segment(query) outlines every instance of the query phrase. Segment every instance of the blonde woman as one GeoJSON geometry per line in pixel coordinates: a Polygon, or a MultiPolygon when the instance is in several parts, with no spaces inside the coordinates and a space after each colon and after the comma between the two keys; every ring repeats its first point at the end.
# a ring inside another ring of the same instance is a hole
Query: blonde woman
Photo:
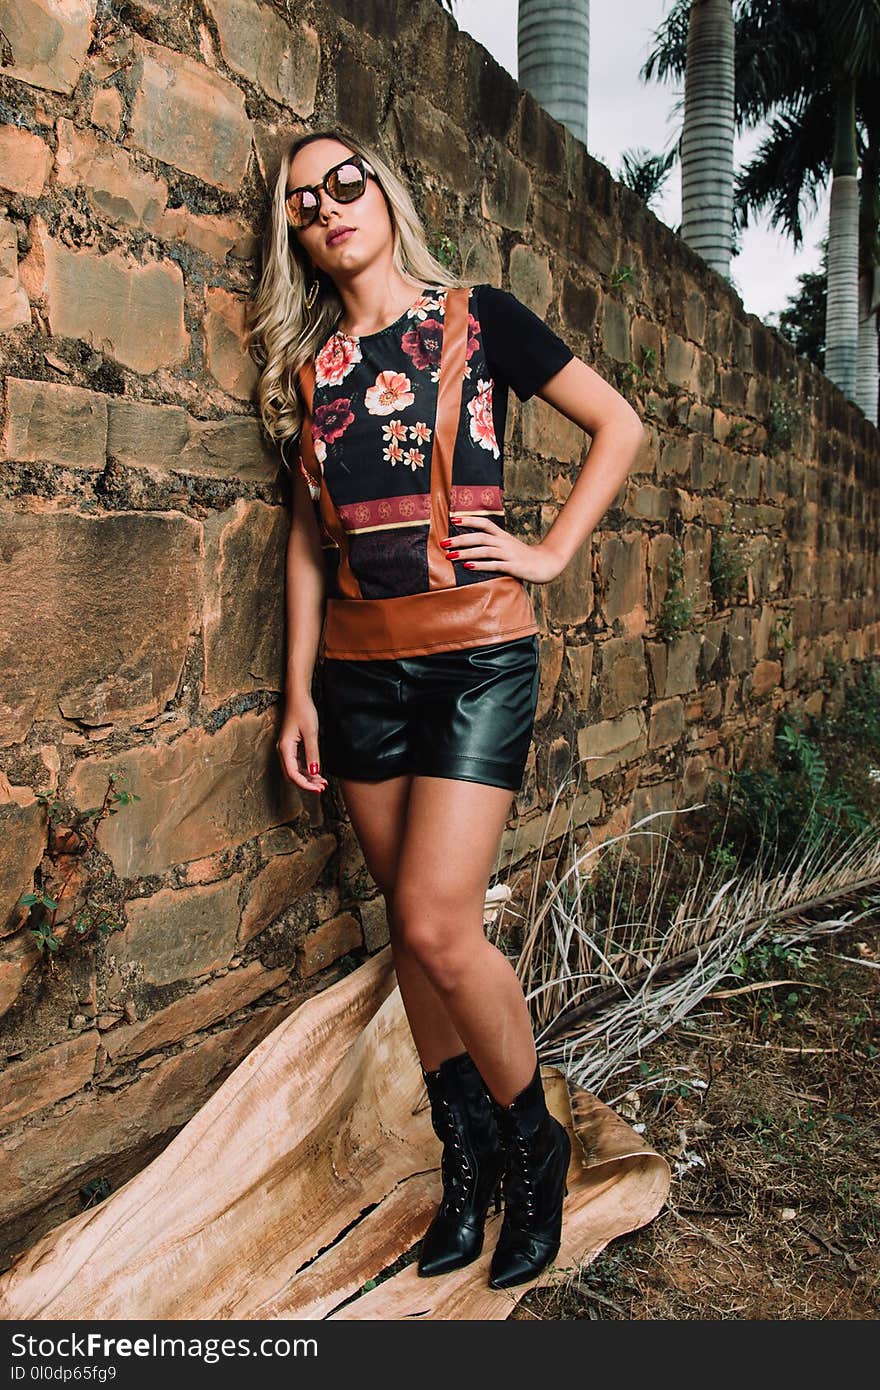
{"type": "Polygon", "coordinates": [[[489,284],[469,285],[433,258],[407,186],[376,153],[338,130],[321,130],[297,139],[281,161],[267,229],[264,270],[252,314],[252,350],[260,366],[261,418],[292,472],[293,504],[286,573],[288,634],[285,711],[276,747],[286,774],[303,792],[317,794],[335,775],[369,870],[385,898],[396,973],[440,1138],[443,1197],[420,1247],[418,1273],[431,1276],[466,1265],[480,1254],[489,1203],[504,1215],[489,1274],[496,1289],[533,1279],[555,1256],[559,1247],[571,1140],[546,1107],[529,1013],[515,969],[483,933],[483,904],[503,829],[523,777],[538,695],[538,628],[524,581],[542,585],[557,578],[615,499],[643,440],[642,424],[630,405],[515,296],[489,284]],[[505,526],[501,470],[509,386],[524,400],[536,393],[593,437],[588,459],[553,524],[540,541],[522,540],[505,526]],[[321,641],[320,718],[311,690],[321,641]]]}

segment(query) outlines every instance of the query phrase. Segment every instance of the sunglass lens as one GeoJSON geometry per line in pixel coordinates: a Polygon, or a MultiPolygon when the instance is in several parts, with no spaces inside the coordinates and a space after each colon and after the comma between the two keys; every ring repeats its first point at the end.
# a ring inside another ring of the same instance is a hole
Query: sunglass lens
{"type": "Polygon", "coordinates": [[[335,199],[343,202],[350,201],[357,197],[363,192],[365,180],[364,175],[360,168],[355,164],[347,163],[340,166],[334,171],[329,180],[329,190],[335,199]]]}
{"type": "Polygon", "coordinates": [[[294,226],[307,226],[313,219],[318,207],[318,201],[310,191],[298,192],[287,200],[288,217],[294,226]]]}

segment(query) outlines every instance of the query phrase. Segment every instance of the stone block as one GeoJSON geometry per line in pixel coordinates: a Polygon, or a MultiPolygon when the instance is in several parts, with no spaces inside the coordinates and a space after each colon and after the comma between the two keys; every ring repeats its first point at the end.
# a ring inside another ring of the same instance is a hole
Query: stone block
{"type": "Polygon", "coordinates": [[[42,89],[63,93],[72,92],[80,76],[91,40],[97,0],[0,0],[0,30],[6,43],[8,56],[3,59],[3,75],[42,89]]]}
{"type": "Polygon", "coordinates": [[[75,251],[49,236],[40,217],[32,223],[33,246],[26,259],[29,277],[45,299],[50,330],[54,335],[84,340],[121,364],[145,375],[183,361],[188,355],[191,341],[183,320],[184,287],[182,273],[176,264],[166,261],[142,264],[117,249],[103,255],[91,249],[75,251]]]}
{"type": "Polygon", "coordinates": [[[0,856],[0,937],[16,929],[26,910],[17,906],[19,898],[32,889],[34,871],[40,863],[45,849],[47,833],[47,812],[28,785],[12,785],[5,774],[0,770],[0,844],[3,852],[0,856]]]}
{"type": "Polygon", "coordinates": [[[245,349],[245,300],[219,287],[206,287],[206,310],[204,325],[207,365],[210,372],[221,386],[231,394],[243,400],[253,400],[259,377],[257,366],[245,349]]]}
{"type": "Polygon", "coordinates": [[[286,982],[290,973],[289,968],[265,969],[259,961],[254,961],[211,980],[203,986],[184,995],[153,1014],[129,1024],[122,1024],[103,1034],[101,1040],[111,1060],[117,1062],[125,1058],[138,1057],[155,1050],[182,1041],[228,1017],[286,982]]]}
{"type": "Polygon", "coordinates": [[[302,978],[308,978],[331,965],[343,955],[363,945],[361,925],[351,913],[342,913],[328,920],[307,935],[297,954],[298,969],[302,978]]]}
{"type": "Polygon", "coordinates": [[[297,853],[280,855],[270,861],[258,874],[250,886],[248,898],[241,916],[238,945],[243,945],[271,924],[276,918],[314,885],[337,848],[337,840],[333,834],[324,834],[310,841],[297,853]]]}
{"type": "Polygon", "coordinates": [[[37,135],[15,125],[1,125],[0,130],[0,188],[29,197],[38,197],[42,191],[52,163],[52,154],[47,144],[37,135]]]}
{"type": "Polygon", "coordinates": [[[0,218],[0,333],[6,333],[21,325],[30,323],[30,305],[28,295],[19,280],[18,241],[15,225],[0,218]]]}
{"type": "Polygon", "coordinates": [[[75,767],[69,782],[69,793],[77,806],[99,804],[111,771],[124,778],[127,789],[138,793],[142,799],[101,825],[98,840],[120,874],[127,877],[158,873],[173,865],[233,847],[277,825],[292,821],[303,809],[299,791],[285,777],[275,748],[279,711],[275,706],[261,713],[251,712],[230,718],[215,734],[200,726],[189,729],[171,742],[152,743],[109,755],[84,758],[75,767]]]}
{"type": "Polygon", "coordinates": [[[40,1051],[26,1059],[9,1063],[0,1075],[0,1127],[4,1128],[75,1093],[92,1080],[100,1035],[96,1029],[89,1029],[68,1040],[40,1051]]]}
{"type": "Polygon", "coordinates": [[[6,381],[6,419],[0,450],[5,459],[18,462],[44,462],[66,467],[90,470],[102,470],[106,461],[107,424],[107,399],[103,394],[72,386],[8,377],[6,381]]]}
{"type": "Polygon", "coordinates": [[[683,703],[679,697],[655,701],[650,709],[648,744],[650,750],[675,744],[684,733],[685,724],[683,703]]]}
{"type": "Polygon", "coordinates": [[[207,7],[217,26],[222,56],[229,67],[261,88],[270,98],[303,117],[310,117],[314,110],[320,62],[319,34],[313,26],[285,19],[269,7],[254,0],[207,0],[207,7]]]}
{"type": "Polygon", "coordinates": [[[643,642],[640,637],[608,638],[597,645],[600,664],[599,677],[599,713],[603,718],[608,719],[641,704],[648,697],[648,684],[643,642]]]}
{"type": "Polygon", "coordinates": [[[235,950],[239,921],[238,896],[243,876],[239,874],[214,884],[182,889],[162,889],[148,897],[130,900],[125,904],[128,924],[124,931],[113,936],[109,949],[117,965],[136,966],[138,977],[151,984],[163,985],[186,979],[227,966],[235,950]]]}
{"type": "Polygon", "coordinates": [[[181,514],[120,513],[88,516],[70,512],[7,510],[0,511],[0,666],[7,673],[0,735],[6,742],[24,738],[34,718],[70,718],[93,726],[157,714],[174,695],[199,605],[199,524],[181,514]],[[39,680],[34,681],[32,664],[20,658],[31,646],[36,625],[40,634],[39,680]]]}
{"type": "Polygon", "coordinates": [[[218,705],[237,692],[258,689],[283,690],[284,574],[285,557],[290,521],[287,508],[240,500],[232,509],[213,515],[205,526],[205,607],[204,612],[205,690],[209,700],[218,705]]]}
{"type": "Polygon", "coordinates": [[[599,605],[605,622],[610,624],[637,609],[646,610],[646,557],[648,540],[640,531],[622,535],[605,535],[601,540],[599,557],[601,581],[599,605]]]}
{"type": "Polygon", "coordinates": [[[641,710],[629,710],[616,718],[589,725],[578,730],[578,755],[585,763],[587,777],[591,782],[605,776],[620,766],[640,758],[648,748],[644,715],[641,710]]]}
{"type": "MultiPolygon", "coordinates": [[[[189,57],[147,40],[136,40],[133,73],[136,86],[127,143],[226,192],[237,192],[244,178],[251,147],[252,123],[246,113],[244,95],[236,85],[189,57]]],[[[268,12],[261,10],[263,24],[268,12]]]]}

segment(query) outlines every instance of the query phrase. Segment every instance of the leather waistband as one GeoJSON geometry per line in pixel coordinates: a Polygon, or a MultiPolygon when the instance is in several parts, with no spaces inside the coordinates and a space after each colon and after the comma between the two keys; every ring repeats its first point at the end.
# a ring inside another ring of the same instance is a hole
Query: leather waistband
{"type": "Polygon", "coordinates": [[[521,581],[514,576],[501,574],[498,578],[382,599],[327,598],[323,635],[325,657],[346,659],[391,658],[429,654],[434,651],[463,649],[533,634],[539,631],[530,596],[521,581]]]}

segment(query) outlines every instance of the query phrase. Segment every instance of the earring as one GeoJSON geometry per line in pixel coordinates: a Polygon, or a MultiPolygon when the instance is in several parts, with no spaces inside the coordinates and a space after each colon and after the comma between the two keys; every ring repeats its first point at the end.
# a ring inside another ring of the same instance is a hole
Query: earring
{"type": "Polygon", "coordinates": [[[306,308],[310,311],[314,305],[317,297],[319,285],[318,277],[316,275],[313,280],[312,285],[305,297],[305,302],[306,308]]]}

